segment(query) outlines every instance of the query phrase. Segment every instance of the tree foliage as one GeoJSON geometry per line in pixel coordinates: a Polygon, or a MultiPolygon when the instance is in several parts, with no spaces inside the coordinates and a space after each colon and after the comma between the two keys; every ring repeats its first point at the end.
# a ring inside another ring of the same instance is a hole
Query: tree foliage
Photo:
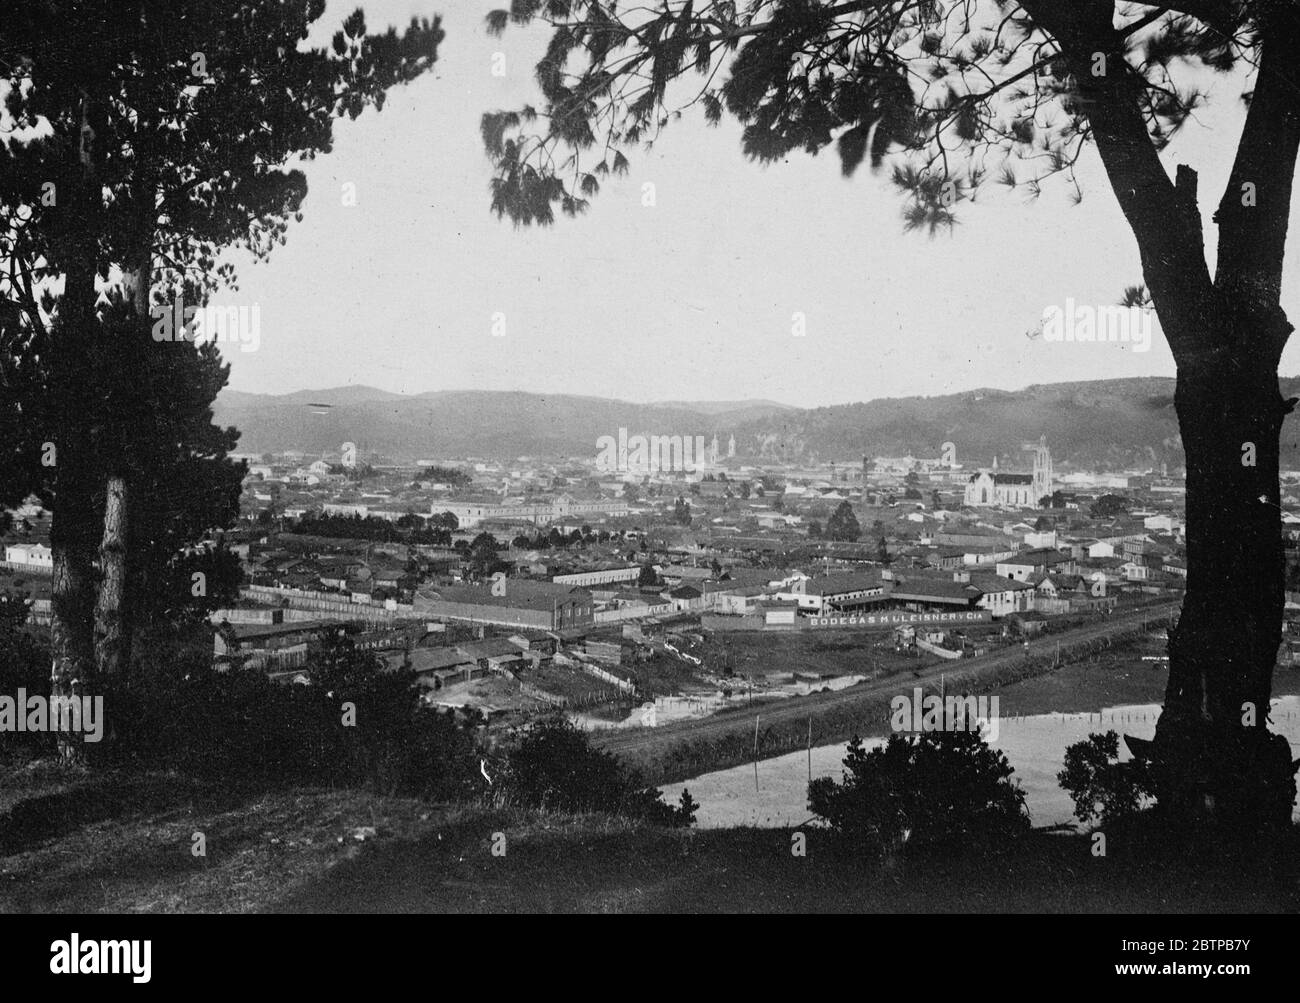
{"type": "Polygon", "coordinates": [[[1144,799],[1154,793],[1146,763],[1140,759],[1119,762],[1119,735],[1112,730],[1102,734],[1091,734],[1086,741],[1073,744],[1066,751],[1063,768],[1058,774],[1058,782],[1074,801],[1076,817],[1086,824],[1096,820],[1104,827],[1134,814],[1142,807],[1144,799]]]}
{"type": "Polygon", "coordinates": [[[404,33],[368,34],[361,10],[347,17],[328,50],[304,44],[312,24],[324,14],[324,0],[269,4],[244,0],[144,0],[129,5],[93,0],[53,8],[41,0],[17,0],[7,6],[0,48],[6,141],[0,148],[0,365],[0,379],[23,392],[20,421],[13,421],[13,405],[0,406],[0,457],[18,453],[17,469],[30,478],[34,454],[54,443],[59,463],[40,470],[39,495],[54,510],[56,664],[62,683],[89,672],[89,613],[98,587],[99,667],[118,665],[129,648],[132,615],[148,614],[137,597],[152,594],[146,568],[176,554],[175,544],[228,521],[242,471],[225,459],[235,433],[212,427],[210,405],[227,374],[211,344],[199,349],[175,329],[165,345],[150,336],[149,308],[202,307],[218,288],[235,285],[233,265],[220,252],[241,246],[260,259],[281,243],[306,194],[305,176],[296,162],[331,150],[334,121],[383,104],[386,90],[429,70],[443,34],[437,21],[414,21],[404,33]],[[91,557],[102,536],[98,583],[92,580],[91,557]],[[102,508],[107,484],[114,486],[115,509],[102,508]]]}
{"type": "Polygon", "coordinates": [[[938,847],[987,846],[1027,832],[1030,824],[1024,804],[1025,797],[1003,752],[990,748],[982,735],[971,730],[927,731],[914,738],[893,734],[885,745],[868,750],[856,735],[847,748],[842,782],[830,777],[817,778],[809,784],[809,809],[848,838],[879,849],[902,848],[927,850],[938,847]]]}
{"type": "Polygon", "coordinates": [[[1113,62],[1106,72],[1131,78],[1136,115],[1155,149],[1163,148],[1205,97],[1195,78],[1177,71],[1191,63],[1226,72],[1253,55],[1264,4],[1188,0],[1159,7],[1120,3],[1117,24],[1105,33],[1116,4],[1090,2],[1053,15],[1040,3],[915,0],[753,0],[667,0],[653,8],[620,5],[610,0],[518,0],[486,18],[490,34],[540,19],[552,27],[550,43],[535,69],[542,105],[484,114],[480,131],[496,167],[491,208],[518,223],[551,224],[557,207],[568,216],[582,212],[608,175],[627,173],[635,147],[651,144],[669,123],[697,105],[711,124],[729,114],[743,125],[742,148],[751,159],[775,163],[797,149],[814,154],[834,145],[844,175],[851,175],[865,162],[876,172],[892,163],[892,181],[906,196],[904,226],[931,233],[954,224],[956,206],[992,184],[1038,195],[1049,177],[1063,175],[1081,198],[1074,174],[1081,152],[1092,137],[1090,82],[1061,45],[1062,25],[1096,30],[1096,51],[1113,62]]]}
{"type": "Polygon", "coordinates": [[[826,523],[825,532],[826,538],[833,541],[848,542],[856,541],[862,534],[861,527],[850,503],[846,500],[839,504],[826,523]]]}
{"type": "Polygon", "coordinates": [[[674,827],[687,827],[694,823],[697,805],[685,790],[677,809],[663,802],[660,790],[647,786],[637,771],[624,766],[616,757],[591,745],[585,733],[563,717],[548,717],[534,724],[508,756],[505,787],[514,803],[545,810],[565,812],[605,812],[674,827]]]}

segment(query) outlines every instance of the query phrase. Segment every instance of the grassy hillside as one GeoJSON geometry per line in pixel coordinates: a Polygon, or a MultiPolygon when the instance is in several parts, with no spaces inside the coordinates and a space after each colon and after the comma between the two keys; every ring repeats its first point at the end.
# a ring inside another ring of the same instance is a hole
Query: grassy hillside
{"type": "Polygon", "coordinates": [[[1177,852],[1156,863],[1128,856],[1115,836],[1109,858],[1094,858],[1084,837],[1036,834],[1010,854],[881,865],[842,849],[827,833],[809,828],[806,858],[791,855],[791,830],[669,831],[600,816],[567,816],[434,805],[349,791],[301,790],[247,798],[162,775],[98,777],[44,763],[6,769],[0,790],[0,911],[332,912],[669,911],[1173,911],[1182,912],[1293,911],[1300,906],[1296,874],[1250,879],[1177,852]],[[206,835],[206,858],[190,852],[195,831],[206,835]],[[496,833],[504,835],[505,854],[491,853],[496,833]]]}

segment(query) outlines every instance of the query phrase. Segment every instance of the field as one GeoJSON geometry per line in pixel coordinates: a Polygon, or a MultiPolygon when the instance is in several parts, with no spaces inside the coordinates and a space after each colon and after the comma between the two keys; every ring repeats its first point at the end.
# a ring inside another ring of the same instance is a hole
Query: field
{"type": "Polygon", "coordinates": [[[919,656],[895,653],[891,630],[846,630],[824,631],[803,630],[784,632],[747,632],[717,633],[706,641],[702,652],[706,666],[721,675],[728,665],[737,676],[775,676],[796,672],[825,676],[862,675],[885,676],[937,664],[941,659],[923,653],[919,656]]]}

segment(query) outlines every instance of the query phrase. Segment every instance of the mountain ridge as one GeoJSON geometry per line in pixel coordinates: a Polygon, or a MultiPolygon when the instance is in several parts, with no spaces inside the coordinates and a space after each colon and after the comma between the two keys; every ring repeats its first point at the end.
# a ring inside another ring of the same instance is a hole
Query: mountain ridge
{"type": "MultiPolygon", "coordinates": [[[[938,456],[945,442],[955,443],[958,462],[970,469],[997,461],[1005,469],[1026,465],[1022,446],[1045,436],[1058,466],[1116,469],[1180,467],[1183,460],[1174,407],[1173,377],[1132,377],[1123,379],[1034,384],[1017,391],[983,387],[951,394],[886,398],[806,409],[764,400],[637,403],[598,397],[518,391],[443,390],[407,395],[356,385],[270,396],[225,390],[214,407],[216,422],[241,429],[240,451],[336,453],[343,441],[355,442],[364,451],[408,461],[428,458],[548,456],[595,456],[599,437],[637,434],[718,437],[722,456],[734,434],[737,460],[758,463],[860,462],[862,456],[938,456]]],[[[1283,433],[1283,465],[1300,466],[1300,433],[1288,424],[1283,433]]],[[[1300,377],[1279,379],[1283,396],[1300,396],[1300,377]]]]}

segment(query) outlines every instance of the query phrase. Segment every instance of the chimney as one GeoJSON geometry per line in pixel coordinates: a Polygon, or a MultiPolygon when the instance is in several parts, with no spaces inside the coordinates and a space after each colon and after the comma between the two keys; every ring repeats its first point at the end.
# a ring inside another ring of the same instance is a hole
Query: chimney
{"type": "Polygon", "coordinates": [[[959,583],[970,583],[970,575],[969,571],[961,570],[957,570],[953,572],[953,581],[959,583]]]}

